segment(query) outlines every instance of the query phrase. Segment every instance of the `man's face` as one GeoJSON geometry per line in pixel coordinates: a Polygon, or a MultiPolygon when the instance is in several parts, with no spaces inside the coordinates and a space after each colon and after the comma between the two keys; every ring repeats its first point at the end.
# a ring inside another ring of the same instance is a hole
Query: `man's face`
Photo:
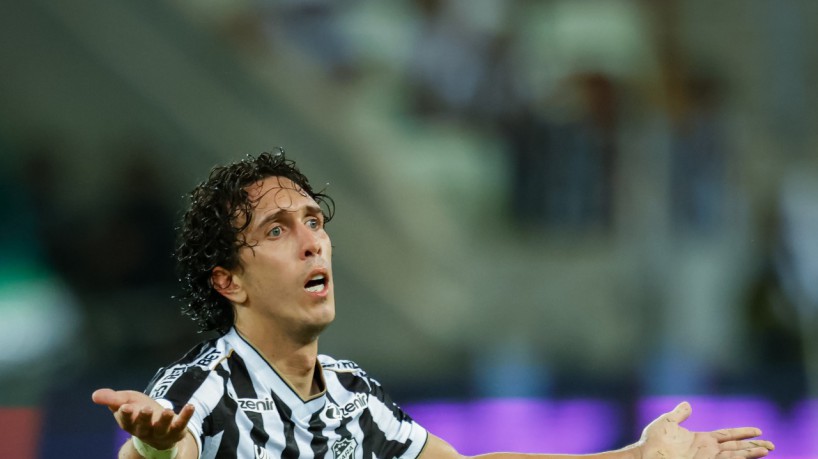
{"type": "Polygon", "coordinates": [[[324,228],[324,217],[318,204],[290,180],[282,177],[269,177],[246,188],[255,206],[251,222],[244,234],[249,247],[242,247],[239,252],[241,267],[232,274],[240,283],[246,294],[246,303],[237,305],[237,319],[248,312],[250,320],[260,320],[278,332],[309,339],[317,336],[334,318],[334,294],[331,265],[331,241],[324,228]]]}

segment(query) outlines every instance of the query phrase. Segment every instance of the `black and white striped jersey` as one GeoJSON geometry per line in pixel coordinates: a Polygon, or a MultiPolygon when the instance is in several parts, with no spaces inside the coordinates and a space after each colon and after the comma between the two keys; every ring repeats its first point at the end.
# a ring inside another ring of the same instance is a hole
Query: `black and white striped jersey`
{"type": "Polygon", "coordinates": [[[198,443],[201,458],[270,459],[384,459],[389,458],[414,459],[419,455],[427,439],[427,432],[391,401],[379,383],[370,377],[354,363],[318,355],[317,372],[323,379],[325,390],[313,399],[303,400],[274,369],[236,330],[232,329],[227,335],[202,343],[173,365],[160,369],[145,391],[152,397],[177,412],[187,403],[192,403],[196,410],[188,426],[198,443]]]}

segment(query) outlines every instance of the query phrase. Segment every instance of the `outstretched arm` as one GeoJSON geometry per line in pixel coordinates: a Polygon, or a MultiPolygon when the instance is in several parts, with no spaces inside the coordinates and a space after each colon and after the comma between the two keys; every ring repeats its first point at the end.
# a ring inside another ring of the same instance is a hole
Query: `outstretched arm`
{"type": "MultiPolygon", "coordinates": [[[[766,456],[775,446],[769,441],[752,439],[761,434],[760,430],[752,427],[725,429],[708,432],[690,432],[679,424],[690,416],[692,410],[688,402],[680,403],[673,411],[661,415],[644,429],[642,437],[637,443],[615,451],[580,456],[542,454],[493,453],[478,456],[474,458],[487,459],[727,459],[740,458],[753,459],[766,456]]],[[[461,455],[451,446],[431,433],[419,459],[464,459],[461,455]]]]}
{"type": "MultiPolygon", "coordinates": [[[[92,400],[97,404],[107,406],[111,411],[120,427],[146,444],[158,450],[170,450],[176,445],[178,452],[175,459],[198,459],[198,447],[192,435],[186,428],[194,410],[192,405],[187,405],[177,414],[171,410],[165,408],[145,394],[135,391],[114,391],[110,389],[99,389],[92,394],[92,400]]],[[[143,457],[134,447],[131,439],[123,445],[119,455],[120,459],[142,459],[143,457]]]]}

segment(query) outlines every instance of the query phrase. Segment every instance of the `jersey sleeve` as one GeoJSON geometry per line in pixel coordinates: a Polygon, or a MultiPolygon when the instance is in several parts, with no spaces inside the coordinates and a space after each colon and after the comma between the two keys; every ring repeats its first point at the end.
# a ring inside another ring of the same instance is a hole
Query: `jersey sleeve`
{"type": "Polygon", "coordinates": [[[414,459],[419,456],[428,438],[428,432],[396,404],[380,384],[372,378],[366,377],[371,389],[369,406],[372,413],[373,421],[384,434],[387,440],[382,443],[376,454],[378,458],[414,459]]]}

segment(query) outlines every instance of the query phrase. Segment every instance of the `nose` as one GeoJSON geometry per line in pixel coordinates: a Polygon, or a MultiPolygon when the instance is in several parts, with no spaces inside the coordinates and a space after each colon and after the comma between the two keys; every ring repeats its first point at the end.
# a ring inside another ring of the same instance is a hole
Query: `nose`
{"type": "Polygon", "coordinates": [[[318,234],[310,229],[302,226],[300,230],[300,256],[305,259],[322,254],[322,249],[321,242],[318,234]]]}

